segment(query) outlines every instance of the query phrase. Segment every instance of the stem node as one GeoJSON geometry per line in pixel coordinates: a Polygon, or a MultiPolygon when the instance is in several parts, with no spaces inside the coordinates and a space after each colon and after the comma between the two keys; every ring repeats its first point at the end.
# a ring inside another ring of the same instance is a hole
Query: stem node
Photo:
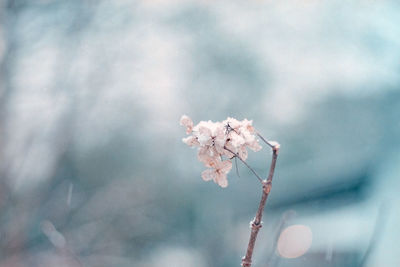
{"type": "Polygon", "coordinates": [[[242,262],[241,266],[244,267],[250,267],[252,263],[252,261],[250,260],[248,260],[244,257],[242,258],[242,262]]]}
{"type": "Polygon", "coordinates": [[[263,192],[268,195],[270,193],[272,186],[272,182],[270,181],[264,181],[263,184],[263,192]]]}
{"type": "Polygon", "coordinates": [[[251,229],[253,230],[260,229],[262,226],[262,222],[257,223],[256,220],[256,218],[254,218],[250,223],[251,229]]]}

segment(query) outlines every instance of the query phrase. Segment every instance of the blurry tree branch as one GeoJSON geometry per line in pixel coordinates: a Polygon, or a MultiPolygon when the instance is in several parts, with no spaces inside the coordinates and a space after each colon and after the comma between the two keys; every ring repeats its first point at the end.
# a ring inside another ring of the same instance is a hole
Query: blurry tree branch
{"type": "Polygon", "coordinates": [[[364,254],[361,259],[359,266],[364,267],[368,261],[369,257],[376,247],[376,246],[379,241],[381,235],[384,228],[384,224],[387,218],[387,212],[386,208],[384,204],[382,204],[379,208],[378,214],[376,218],[374,227],[372,235],[370,241],[366,250],[364,254]]]}

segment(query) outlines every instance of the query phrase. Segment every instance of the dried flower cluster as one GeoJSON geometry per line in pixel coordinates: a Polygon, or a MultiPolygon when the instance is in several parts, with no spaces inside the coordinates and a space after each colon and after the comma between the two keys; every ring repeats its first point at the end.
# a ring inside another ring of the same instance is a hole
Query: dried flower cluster
{"type": "Polygon", "coordinates": [[[252,125],[252,121],[245,119],[241,121],[229,117],[225,120],[221,122],[203,121],[194,126],[193,122],[188,116],[183,115],[180,120],[180,124],[186,127],[186,133],[191,136],[183,138],[183,142],[192,147],[198,147],[198,158],[207,168],[201,175],[204,181],[208,181],[212,180],[220,186],[225,188],[228,184],[227,175],[232,168],[232,164],[231,159],[237,156],[246,161],[248,154],[247,147],[254,151],[258,151],[262,148],[258,142],[255,131],[252,125]]]}

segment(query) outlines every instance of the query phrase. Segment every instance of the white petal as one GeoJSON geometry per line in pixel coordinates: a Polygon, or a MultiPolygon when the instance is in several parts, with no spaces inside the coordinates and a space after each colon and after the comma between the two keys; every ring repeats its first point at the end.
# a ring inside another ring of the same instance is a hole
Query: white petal
{"type": "Polygon", "coordinates": [[[256,152],[262,149],[262,146],[257,142],[259,141],[255,140],[249,144],[248,145],[249,148],[256,152]]]}
{"type": "Polygon", "coordinates": [[[214,169],[207,169],[202,172],[201,176],[204,181],[209,181],[215,179],[216,173],[214,169]]]}
{"type": "Polygon", "coordinates": [[[217,174],[214,180],[217,184],[223,188],[227,187],[228,185],[228,183],[227,178],[225,174],[217,174]]]}
{"type": "Polygon", "coordinates": [[[201,146],[209,145],[212,143],[211,134],[211,130],[208,128],[204,126],[200,126],[195,134],[195,137],[196,135],[201,146]]]}
{"type": "Polygon", "coordinates": [[[190,137],[183,138],[182,141],[189,146],[198,146],[200,145],[198,141],[197,142],[197,138],[193,136],[188,136],[190,137]]]}
{"type": "Polygon", "coordinates": [[[231,142],[234,147],[238,148],[242,145],[245,144],[245,139],[241,136],[237,134],[235,134],[235,133],[231,135],[231,142]]]}
{"type": "Polygon", "coordinates": [[[236,129],[240,127],[241,123],[237,120],[233,118],[229,117],[223,122],[226,126],[228,123],[230,127],[234,129],[236,129]]]}
{"type": "Polygon", "coordinates": [[[189,117],[186,115],[182,115],[181,119],[180,120],[180,124],[187,127],[189,126],[193,127],[193,122],[190,117],[189,117]]]}
{"type": "Polygon", "coordinates": [[[230,160],[226,160],[224,161],[223,161],[219,163],[217,169],[218,167],[218,169],[221,173],[225,173],[225,174],[229,172],[232,168],[232,162],[230,160]]]}
{"type": "Polygon", "coordinates": [[[188,134],[192,133],[193,127],[193,122],[188,116],[184,115],[183,115],[180,120],[180,124],[186,127],[186,133],[188,134]]]}
{"type": "Polygon", "coordinates": [[[244,146],[241,146],[238,152],[239,155],[242,160],[246,160],[248,156],[248,150],[247,152],[246,146],[242,145],[244,146]]]}

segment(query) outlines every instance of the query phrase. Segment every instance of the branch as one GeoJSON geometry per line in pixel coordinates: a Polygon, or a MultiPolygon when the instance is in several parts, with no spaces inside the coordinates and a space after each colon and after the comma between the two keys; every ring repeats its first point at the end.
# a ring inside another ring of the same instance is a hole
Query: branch
{"type": "MultiPolygon", "coordinates": [[[[268,196],[271,190],[272,185],[272,181],[275,169],[278,154],[280,146],[279,143],[272,141],[268,141],[265,139],[257,132],[257,135],[267,144],[272,148],[272,160],[270,165],[269,174],[267,180],[261,180],[263,187],[262,197],[260,201],[258,209],[255,217],[251,222],[251,232],[249,241],[248,246],[245,257],[242,258],[242,267],[250,267],[252,263],[252,256],[255,244],[256,239],[259,231],[262,226],[262,213],[264,209],[268,196]]],[[[260,179],[258,175],[256,176],[260,179]]]]}
{"type": "Polygon", "coordinates": [[[240,177],[239,172],[237,160],[237,157],[235,157],[235,167],[237,176],[240,177]]]}
{"type": "Polygon", "coordinates": [[[277,142],[273,141],[270,141],[266,140],[263,136],[262,137],[260,133],[256,131],[257,136],[260,137],[261,140],[266,143],[266,144],[272,148],[274,148],[274,146],[278,144],[279,145],[277,142]]]}
{"type": "Polygon", "coordinates": [[[255,170],[246,163],[246,161],[245,161],[240,157],[238,153],[234,153],[233,151],[229,149],[225,146],[224,145],[224,149],[235,155],[236,158],[239,158],[240,162],[241,160],[243,164],[245,164],[246,167],[249,168],[258,179],[261,183],[263,183],[263,179],[259,176],[255,170]]]}

